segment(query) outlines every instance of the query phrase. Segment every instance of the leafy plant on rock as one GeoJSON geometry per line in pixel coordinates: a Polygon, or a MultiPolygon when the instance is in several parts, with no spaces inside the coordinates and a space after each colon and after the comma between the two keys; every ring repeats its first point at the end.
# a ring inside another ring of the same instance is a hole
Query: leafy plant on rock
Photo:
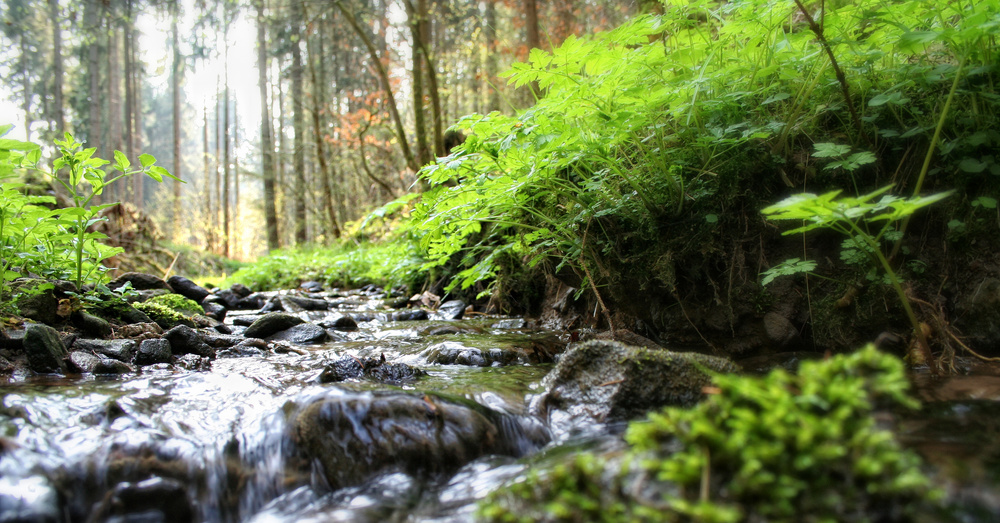
{"type": "MultiPolygon", "coordinates": [[[[165,168],[155,165],[157,159],[147,154],[140,155],[141,168],[133,168],[127,157],[119,151],[114,151],[113,175],[102,169],[111,162],[94,156],[96,148],[85,148],[67,132],[64,139],[55,141],[59,155],[54,161],[52,171],[42,167],[41,148],[33,143],[0,138],[0,177],[4,182],[0,203],[0,244],[2,248],[4,292],[12,279],[19,277],[21,272],[32,272],[52,278],[72,278],[79,287],[102,272],[100,261],[123,251],[105,244],[106,235],[90,230],[94,225],[106,219],[100,213],[117,203],[92,205],[93,199],[102,194],[107,187],[121,178],[143,173],[159,182],[165,177],[174,178],[165,168]],[[48,196],[30,196],[23,193],[25,185],[14,181],[19,171],[29,171],[43,175],[62,187],[71,199],[72,205],[65,208],[48,209],[42,205],[56,205],[55,199],[48,196]]],[[[13,126],[0,126],[0,136],[6,135],[13,126]]]]}

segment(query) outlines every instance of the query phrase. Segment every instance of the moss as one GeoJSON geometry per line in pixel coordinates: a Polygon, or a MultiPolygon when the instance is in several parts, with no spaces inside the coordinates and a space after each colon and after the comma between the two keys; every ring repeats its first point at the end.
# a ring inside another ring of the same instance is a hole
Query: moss
{"type": "Polygon", "coordinates": [[[136,309],[146,314],[151,319],[163,328],[168,329],[181,324],[193,327],[194,325],[190,318],[182,313],[158,302],[154,298],[145,302],[138,303],[134,305],[136,309]]]}
{"type": "Polygon", "coordinates": [[[146,302],[161,305],[189,317],[198,314],[204,314],[204,309],[194,301],[177,294],[170,293],[158,296],[152,298],[146,302]]]}
{"type": "Polygon", "coordinates": [[[692,409],[669,407],[629,426],[626,439],[631,447],[615,462],[599,456],[579,454],[573,460],[545,471],[530,473],[527,478],[492,493],[481,506],[480,516],[489,521],[858,521],[909,520],[940,498],[920,469],[919,457],[901,448],[888,431],[878,428],[873,413],[875,408],[893,405],[912,408],[919,404],[907,395],[909,384],[901,361],[870,346],[851,355],[839,355],[824,361],[803,363],[798,376],[779,369],[763,378],[716,374],[714,394],[692,409]]]}

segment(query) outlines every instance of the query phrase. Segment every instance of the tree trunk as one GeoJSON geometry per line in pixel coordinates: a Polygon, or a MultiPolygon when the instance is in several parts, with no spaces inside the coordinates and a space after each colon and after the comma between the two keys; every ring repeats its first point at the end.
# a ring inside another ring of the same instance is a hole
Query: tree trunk
{"type": "MultiPolygon", "coordinates": [[[[132,88],[132,143],[130,157],[134,163],[138,163],[138,157],[144,146],[143,140],[144,132],[142,121],[142,69],[138,45],[139,39],[139,32],[133,21],[130,25],[130,31],[131,73],[130,77],[132,88]]],[[[146,180],[146,176],[133,176],[132,180],[134,187],[134,203],[138,210],[142,211],[144,207],[144,185],[146,180]]]]}
{"type": "Polygon", "coordinates": [[[428,164],[431,158],[427,138],[424,108],[423,71],[425,62],[422,54],[423,43],[421,32],[422,23],[419,12],[409,0],[405,2],[407,19],[411,34],[411,60],[412,64],[411,77],[411,87],[413,98],[414,122],[417,150],[417,159],[421,166],[428,164]]]}
{"type": "Polygon", "coordinates": [[[214,190],[213,197],[214,199],[212,207],[212,221],[213,241],[217,255],[222,253],[218,236],[220,233],[220,224],[221,196],[222,192],[220,171],[223,154],[222,149],[223,145],[223,130],[222,123],[223,119],[222,80],[221,75],[217,79],[217,86],[215,110],[215,144],[214,167],[212,174],[214,190]]]}
{"type": "MultiPolygon", "coordinates": [[[[182,61],[179,46],[179,37],[178,22],[180,7],[179,0],[174,0],[172,6],[171,34],[173,54],[171,81],[172,93],[172,119],[173,141],[173,175],[182,178],[182,158],[181,109],[180,97],[181,87],[182,61]]],[[[181,184],[180,180],[174,180],[172,189],[173,207],[173,236],[175,241],[179,240],[179,233],[182,221],[181,200],[181,184]]]]}
{"type": "MultiPolygon", "coordinates": [[[[529,49],[541,48],[541,44],[539,30],[538,13],[536,0],[525,0],[525,12],[527,45],[529,49]]],[[[530,83],[531,92],[536,99],[541,95],[540,89],[537,81],[530,83]]]]}
{"type": "Polygon", "coordinates": [[[53,53],[52,55],[54,76],[53,81],[53,93],[54,109],[53,114],[56,127],[56,134],[61,140],[63,132],[66,130],[65,124],[63,90],[64,76],[62,53],[60,14],[58,0],[48,0],[50,22],[52,25],[52,37],[53,53]]]}
{"type": "MultiPolygon", "coordinates": [[[[330,171],[321,123],[322,109],[321,103],[325,103],[325,78],[321,78],[317,73],[316,61],[322,62],[324,55],[322,47],[322,40],[323,36],[321,28],[316,38],[307,41],[307,46],[311,41],[316,40],[316,42],[309,51],[310,56],[309,65],[310,80],[313,88],[311,113],[312,117],[313,134],[316,150],[316,155],[319,166],[319,174],[323,195],[323,207],[325,215],[324,231],[328,233],[327,239],[334,238],[340,238],[341,232],[333,202],[334,198],[330,171]]],[[[322,28],[323,24],[321,22],[318,27],[322,28]]]]}
{"type": "Polygon", "coordinates": [[[210,185],[211,175],[210,170],[211,164],[210,159],[211,155],[209,145],[209,122],[207,108],[207,104],[203,108],[203,155],[204,167],[203,192],[205,219],[204,225],[205,235],[205,247],[208,252],[214,249],[212,238],[212,223],[211,187],[210,185]]]}
{"type": "Polygon", "coordinates": [[[294,220],[295,242],[299,245],[305,244],[307,240],[306,217],[305,163],[304,152],[305,140],[303,74],[303,68],[300,43],[301,37],[301,24],[304,20],[301,1],[292,0],[291,41],[292,63],[291,76],[292,86],[294,142],[293,159],[295,179],[294,195],[295,201],[295,213],[294,220]]]}
{"type": "Polygon", "coordinates": [[[278,226],[276,209],[274,159],[274,143],[267,91],[268,82],[267,67],[267,46],[264,7],[264,0],[256,0],[257,20],[258,66],[258,79],[261,102],[261,127],[262,169],[265,221],[268,251],[274,251],[280,247],[278,232],[278,226]]]}
{"type": "Polygon", "coordinates": [[[278,106],[278,148],[276,182],[277,194],[276,192],[277,207],[280,211],[279,218],[279,239],[282,230],[286,231],[283,243],[288,244],[291,240],[290,232],[293,228],[289,225],[291,221],[290,210],[287,203],[290,199],[288,192],[288,183],[286,169],[287,147],[287,136],[284,131],[284,127],[287,120],[285,106],[285,92],[282,86],[281,72],[283,68],[283,60],[279,55],[278,59],[278,74],[275,75],[277,92],[276,102],[278,106]]]}
{"type": "MultiPolygon", "coordinates": [[[[112,15],[110,21],[108,51],[108,110],[109,130],[108,157],[112,151],[122,149],[123,121],[121,98],[121,76],[119,58],[119,30],[112,15]]],[[[114,184],[112,188],[112,200],[121,198],[120,184],[114,184]]]]}
{"type": "MultiPolygon", "coordinates": [[[[483,30],[483,34],[486,41],[486,64],[485,62],[487,84],[488,100],[485,112],[487,113],[500,110],[500,94],[498,88],[498,80],[497,75],[498,71],[497,50],[496,17],[495,0],[486,0],[485,5],[485,26],[483,30]]],[[[537,25],[535,31],[537,36],[537,25]]],[[[537,24],[537,15],[535,20],[537,24]]]]}
{"type": "Polygon", "coordinates": [[[96,148],[100,157],[107,157],[106,152],[102,150],[101,136],[103,127],[102,122],[102,104],[98,102],[102,97],[100,82],[101,75],[100,58],[101,13],[100,0],[88,0],[85,9],[84,20],[85,30],[89,43],[87,54],[87,72],[89,83],[88,99],[89,103],[89,116],[87,138],[86,142],[89,147],[96,148]]]}
{"type": "MultiPolygon", "coordinates": [[[[125,1],[125,13],[123,24],[123,46],[122,53],[125,96],[124,119],[124,152],[129,160],[134,160],[135,156],[135,133],[134,126],[135,120],[133,112],[135,108],[134,99],[134,68],[132,47],[133,43],[132,38],[132,1],[125,1]]],[[[135,186],[127,182],[131,180],[123,180],[126,193],[122,199],[135,203],[135,186]]]]}
{"type": "Polygon", "coordinates": [[[398,109],[385,63],[380,59],[375,46],[371,39],[358,23],[355,16],[344,6],[342,2],[338,1],[337,6],[365,45],[375,66],[386,97],[386,104],[394,121],[396,138],[399,142],[408,167],[416,173],[420,166],[410,148],[398,109]]]}
{"type": "Polygon", "coordinates": [[[230,96],[228,70],[228,55],[229,45],[228,36],[230,20],[226,18],[223,35],[224,43],[224,62],[223,66],[224,86],[223,102],[224,106],[223,127],[223,189],[220,197],[221,203],[223,227],[222,232],[222,255],[228,257],[230,253],[230,186],[231,178],[230,155],[230,96]]]}
{"type": "Polygon", "coordinates": [[[237,153],[239,149],[239,123],[238,98],[234,97],[232,104],[232,112],[233,116],[232,133],[232,191],[231,211],[232,217],[231,246],[234,252],[231,256],[243,260],[241,252],[242,248],[241,242],[240,225],[240,170],[239,157],[237,153]]]}

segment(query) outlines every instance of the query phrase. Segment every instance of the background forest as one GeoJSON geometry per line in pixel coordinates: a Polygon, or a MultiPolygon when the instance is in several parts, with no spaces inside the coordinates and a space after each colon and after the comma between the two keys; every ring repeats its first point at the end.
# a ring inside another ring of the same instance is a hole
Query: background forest
{"type": "Polygon", "coordinates": [[[281,246],[329,242],[342,235],[346,223],[411,189],[418,167],[445,153],[444,131],[464,114],[497,110],[510,113],[533,102],[531,91],[516,91],[496,75],[516,60],[526,60],[529,48],[553,48],[568,36],[611,28],[639,10],[636,2],[562,0],[553,2],[389,0],[364,1],[102,0],[7,0],[0,6],[3,32],[0,71],[5,79],[5,123],[16,124],[10,137],[48,144],[68,131],[104,159],[119,149],[135,162],[140,152],[149,153],[183,181],[159,185],[144,177],[110,188],[103,201],[121,200],[154,217],[156,227],[166,240],[245,260],[281,246]]]}

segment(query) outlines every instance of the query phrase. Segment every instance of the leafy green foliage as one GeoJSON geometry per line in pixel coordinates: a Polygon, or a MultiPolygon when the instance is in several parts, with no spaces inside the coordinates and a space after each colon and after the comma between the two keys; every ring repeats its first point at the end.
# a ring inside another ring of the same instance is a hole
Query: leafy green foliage
{"type": "MultiPolygon", "coordinates": [[[[0,266],[2,273],[1,299],[8,290],[10,281],[29,272],[52,278],[73,279],[80,287],[87,281],[102,278],[104,269],[101,261],[122,251],[104,244],[105,235],[89,229],[103,220],[101,211],[116,204],[90,205],[93,198],[101,194],[107,186],[124,177],[142,173],[160,182],[164,177],[174,178],[149,155],[140,155],[141,169],[134,169],[123,153],[115,150],[113,170],[119,173],[112,177],[102,168],[111,162],[94,157],[95,148],[86,149],[67,132],[64,140],[55,140],[59,156],[53,160],[53,172],[42,167],[41,150],[36,144],[0,138],[0,180],[4,181],[0,196],[0,266]],[[32,196],[25,193],[26,185],[14,180],[20,170],[41,174],[62,187],[73,201],[70,207],[50,209],[57,202],[50,196],[32,196]]],[[[12,126],[0,126],[0,136],[9,132],[12,126]]]]}
{"type": "Polygon", "coordinates": [[[424,262],[419,255],[415,244],[402,237],[391,242],[375,243],[364,242],[359,245],[348,243],[331,247],[317,247],[294,249],[282,249],[258,260],[255,264],[241,268],[227,279],[227,283],[242,283],[252,288],[261,290],[294,288],[308,280],[322,281],[334,286],[349,287],[372,283],[385,287],[406,283],[415,289],[422,281],[423,275],[419,269],[424,262]]]}
{"type": "Polygon", "coordinates": [[[773,281],[776,277],[803,273],[808,273],[814,271],[817,265],[815,261],[809,260],[801,260],[798,258],[791,258],[769,269],[763,273],[762,285],[766,285],[773,281]]]}
{"type": "Polygon", "coordinates": [[[950,119],[956,127],[942,136],[942,162],[969,175],[991,172],[992,150],[1000,144],[1000,133],[979,131],[995,127],[997,98],[971,86],[992,85],[993,63],[990,39],[996,28],[997,1],[942,5],[928,0],[895,4],[867,0],[823,9],[823,33],[861,106],[864,130],[845,120],[843,93],[827,58],[810,30],[796,25],[796,6],[790,2],[746,0],[721,4],[707,1],[671,2],[663,15],[641,16],[612,31],[583,38],[572,37],[550,52],[533,49],[527,62],[513,65],[505,74],[516,87],[536,83],[545,93],[535,106],[514,116],[497,113],[464,116],[454,127],[469,134],[466,143],[420,172],[432,187],[417,201],[410,226],[427,261],[425,267],[458,271],[449,289],[496,281],[505,270],[500,260],[513,259],[554,272],[574,272],[584,287],[613,283],[615,267],[631,267],[652,244],[663,250],[652,258],[680,260],[705,252],[714,234],[730,225],[731,215],[719,211],[748,196],[739,183],[760,173],[784,171],[780,166],[793,164],[795,148],[814,148],[814,157],[828,174],[822,183],[835,187],[842,172],[848,174],[857,197],[880,185],[881,161],[897,157],[916,140],[927,140],[934,130],[942,90],[961,77],[963,62],[970,80],[957,94],[977,108],[950,119]],[[871,151],[857,148],[864,136],[879,136],[871,151]]]}
{"type": "Polygon", "coordinates": [[[916,408],[920,404],[908,395],[909,383],[901,361],[870,346],[849,355],[838,355],[827,360],[803,363],[796,376],[778,368],[765,377],[719,375],[714,378],[716,390],[694,409],[669,408],[630,425],[625,437],[630,446],[620,470],[596,456],[582,454],[546,473],[536,473],[488,496],[479,513],[487,521],[872,521],[913,517],[924,503],[933,503],[939,496],[921,470],[918,456],[900,448],[890,432],[879,427],[873,415],[875,408],[897,407],[916,408]],[[659,483],[652,498],[639,495],[642,489],[629,487],[626,477],[633,473],[632,481],[659,483]],[[638,472],[649,476],[633,477],[638,472]]]}

